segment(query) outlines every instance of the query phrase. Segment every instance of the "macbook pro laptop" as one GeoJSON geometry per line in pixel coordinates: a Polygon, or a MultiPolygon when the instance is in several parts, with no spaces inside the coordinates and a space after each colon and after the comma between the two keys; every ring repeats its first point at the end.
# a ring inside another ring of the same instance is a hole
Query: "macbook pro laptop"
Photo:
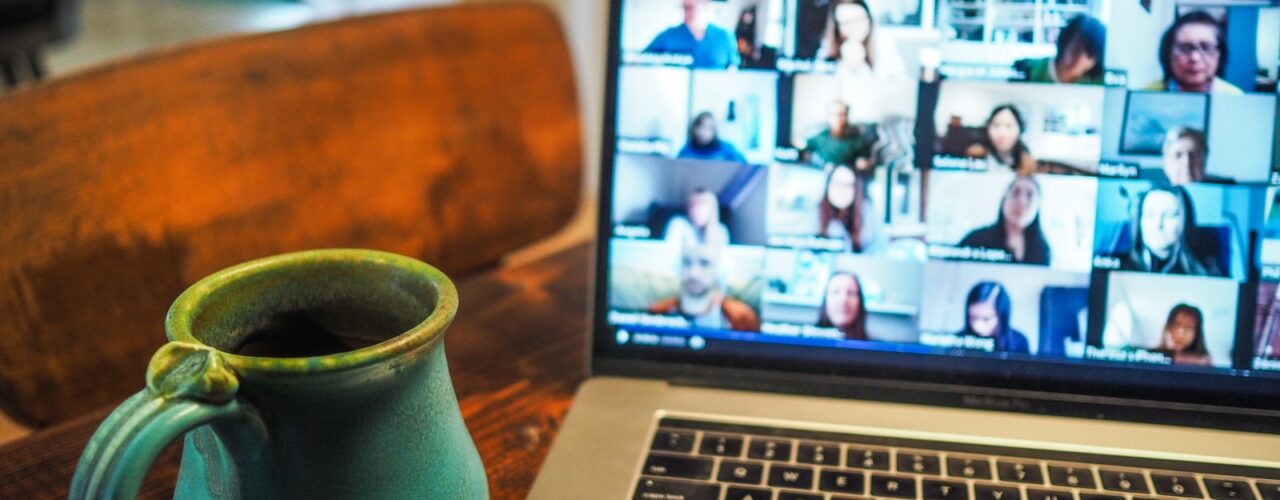
{"type": "Polygon", "coordinates": [[[1280,212],[1277,208],[1277,79],[1280,74],[1280,4],[1241,0],[613,0],[609,33],[599,223],[589,347],[590,369],[530,495],[537,499],[758,500],[877,498],[932,500],[1280,499],[1280,212]]]}

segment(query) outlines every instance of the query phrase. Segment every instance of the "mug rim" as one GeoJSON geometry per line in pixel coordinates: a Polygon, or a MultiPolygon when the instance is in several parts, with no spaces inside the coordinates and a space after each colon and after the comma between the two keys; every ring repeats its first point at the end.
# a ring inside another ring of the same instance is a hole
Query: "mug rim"
{"type": "Polygon", "coordinates": [[[271,375],[308,375],[343,372],[387,361],[438,343],[456,314],[458,303],[458,295],[452,280],[437,268],[417,259],[389,252],[367,249],[338,248],[300,251],[275,255],[249,261],[220,270],[201,279],[181,293],[169,308],[165,321],[166,335],[170,341],[192,342],[215,350],[236,373],[244,375],[262,374],[271,375]],[[304,357],[264,357],[236,354],[207,344],[195,336],[192,326],[202,303],[211,292],[247,276],[296,266],[308,262],[337,263],[359,262],[392,267],[423,277],[435,293],[435,307],[424,319],[404,332],[373,345],[330,355],[304,357]]]}

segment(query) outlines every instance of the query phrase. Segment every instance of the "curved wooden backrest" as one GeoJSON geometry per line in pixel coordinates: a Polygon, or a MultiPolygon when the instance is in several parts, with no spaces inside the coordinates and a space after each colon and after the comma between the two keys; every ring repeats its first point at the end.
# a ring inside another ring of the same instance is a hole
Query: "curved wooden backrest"
{"type": "Polygon", "coordinates": [[[21,422],[39,427],[116,402],[143,387],[146,360],[164,340],[162,322],[169,303],[188,285],[221,267],[272,254],[317,247],[368,247],[416,256],[456,276],[497,262],[502,255],[552,233],[568,221],[578,204],[581,162],[580,132],[571,62],[558,24],[550,13],[528,6],[490,4],[393,13],[320,24],[283,32],[218,40],[126,61],[0,97],[0,407],[21,422]]]}

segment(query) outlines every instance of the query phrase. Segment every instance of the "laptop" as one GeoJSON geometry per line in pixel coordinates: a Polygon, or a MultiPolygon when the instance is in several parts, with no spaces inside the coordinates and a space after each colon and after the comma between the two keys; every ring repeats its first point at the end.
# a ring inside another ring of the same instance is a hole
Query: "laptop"
{"type": "Polygon", "coordinates": [[[610,14],[598,236],[589,337],[590,377],[582,385],[530,494],[536,499],[759,500],[882,498],[905,500],[997,500],[1280,499],[1280,212],[1277,208],[1277,78],[1280,71],[1280,4],[1240,0],[613,0],[610,14]]]}

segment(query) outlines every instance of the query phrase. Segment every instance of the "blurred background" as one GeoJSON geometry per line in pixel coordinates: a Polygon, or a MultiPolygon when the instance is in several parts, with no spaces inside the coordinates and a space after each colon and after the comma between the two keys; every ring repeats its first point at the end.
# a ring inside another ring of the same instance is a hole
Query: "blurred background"
{"type": "MultiPolygon", "coordinates": [[[[105,64],[198,41],[222,37],[290,29],[312,23],[388,11],[481,2],[485,0],[0,0],[0,76],[7,82],[17,79],[16,86],[0,85],[0,95],[24,89],[42,79],[46,81],[86,71],[105,64]]],[[[529,260],[570,242],[581,241],[590,236],[596,192],[603,73],[607,24],[607,3],[596,0],[530,0],[551,10],[560,18],[574,61],[583,130],[583,205],[575,221],[565,232],[540,246],[512,255],[507,261],[529,260]]],[[[0,410],[0,444],[27,434],[28,430],[12,422],[0,410]]]]}
{"type": "MultiPolygon", "coordinates": [[[[327,20],[409,8],[483,2],[492,0],[76,0],[0,0],[0,48],[4,48],[6,32],[21,34],[15,38],[31,39],[29,30],[18,22],[22,17],[54,10],[65,33],[57,41],[41,44],[37,54],[46,78],[55,78],[104,63],[198,40],[238,34],[281,30],[327,20]],[[4,14],[7,8],[22,14],[4,14]]],[[[607,29],[607,3],[596,0],[525,0],[549,8],[559,16],[573,54],[584,130],[584,190],[594,198],[599,139],[600,103],[603,87],[604,41],[607,29]]],[[[15,66],[20,77],[29,77],[31,71],[21,59],[15,66]]]]}

